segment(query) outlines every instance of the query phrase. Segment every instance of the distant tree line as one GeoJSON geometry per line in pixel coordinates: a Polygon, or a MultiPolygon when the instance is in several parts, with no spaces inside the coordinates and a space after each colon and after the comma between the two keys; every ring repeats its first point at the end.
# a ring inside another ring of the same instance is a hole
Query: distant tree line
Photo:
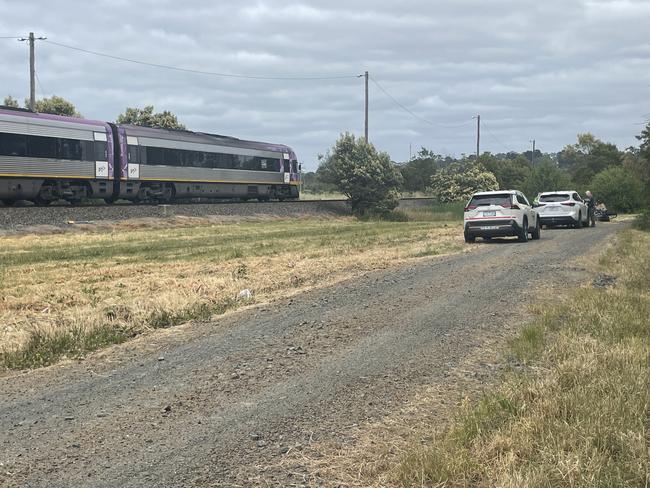
{"type": "MultiPolygon", "coordinates": [[[[401,163],[393,163],[401,175],[400,192],[428,195],[442,202],[466,201],[473,192],[502,189],[520,189],[532,199],[541,191],[565,190],[590,191],[610,208],[619,211],[634,211],[650,204],[650,122],[642,132],[637,138],[640,142],[640,147],[630,147],[621,152],[614,144],[602,141],[590,133],[578,134],[576,143],[567,145],[558,153],[546,153],[536,150],[534,155],[529,151],[521,153],[514,152],[493,154],[486,151],[477,158],[473,155],[455,158],[439,155],[423,147],[411,160],[401,163]]],[[[326,165],[321,164],[317,170],[303,175],[305,191],[317,193],[337,190],[337,182],[326,165]]]]}

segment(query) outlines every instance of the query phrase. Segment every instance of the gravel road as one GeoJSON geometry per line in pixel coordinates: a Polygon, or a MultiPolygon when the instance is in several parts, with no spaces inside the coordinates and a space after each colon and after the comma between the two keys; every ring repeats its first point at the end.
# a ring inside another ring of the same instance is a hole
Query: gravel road
{"type": "Polygon", "coordinates": [[[521,244],[504,241],[472,246],[473,252],[426,260],[405,267],[377,270],[334,286],[310,291],[296,297],[235,312],[210,323],[193,324],[150,335],[85,359],[27,373],[13,373],[0,379],[0,486],[26,487],[302,486],[295,474],[268,467],[312,440],[345,439],[350,425],[382,417],[410,396],[412,389],[443,379],[450,370],[480,349],[485,337],[503,332],[506,323],[514,330],[527,320],[526,308],[541,287],[560,282],[569,288],[585,278],[585,270],[574,262],[582,253],[605,243],[623,225],[610,223],[592,229],[543,231],[541,240],[521,244]]]}
{"type": "MultiPolygon", "coordinates": [[[[207,216],[231,216],[244,217],[266,215],[272,215],[276,217],[290,217],[308,214],[349,214],[349,208],[346,201],[339,200],[325,201],[316,201],[302,200],[294,202],[257,202],[243,203],[239,202],[176,204],[170,205],[134,205],[126,204],[110,206],[106,205],[86,206],[55,205],[43,207],[26,206],[22,207],[12,207],[0,206],[0,231],[14,231],[41,225],[50,225],[58,227],[67,227],[69,221],[118,221],[136,218],[166,218],[176,216],[198,217],[207,216]]],[[[402,199],[399,208],[409,208],[432,204],[432,199],[402,199]]]]}

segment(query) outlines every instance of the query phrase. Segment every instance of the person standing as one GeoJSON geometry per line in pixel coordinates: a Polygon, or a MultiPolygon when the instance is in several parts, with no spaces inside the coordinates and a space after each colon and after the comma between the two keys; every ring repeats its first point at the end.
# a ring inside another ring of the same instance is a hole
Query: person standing
{"type": "Polygon", "coordinates": [[[591,191],[586,191],[586,197],[585,202],[588,208],[588,220],[591,224],[591,227],[595,227],[595,212],[596,202],[594,197],[591,191]]]}

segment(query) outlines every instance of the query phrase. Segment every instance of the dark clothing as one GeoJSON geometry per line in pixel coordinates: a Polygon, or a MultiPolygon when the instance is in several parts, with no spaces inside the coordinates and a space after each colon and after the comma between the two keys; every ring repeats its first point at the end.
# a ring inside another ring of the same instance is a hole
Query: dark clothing
{"type": "Polygon", "coordinates": [[[595,225],[595,213],[596,201],[592,194],[592,197],[587,197],[584,201],[586,204],[588,208],[588,220],[593,228],[595,225]]]}

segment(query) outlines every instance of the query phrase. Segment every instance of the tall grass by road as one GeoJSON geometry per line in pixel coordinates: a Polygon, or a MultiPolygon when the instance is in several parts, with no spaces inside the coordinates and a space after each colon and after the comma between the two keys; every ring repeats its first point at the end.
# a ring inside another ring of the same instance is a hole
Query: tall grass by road
{"type": "Polygon", "coordinates": [[[304,289],[341,280],[364,271],[428,256],[457,251],[463,247],[458,226],[443,220],[422,219],[418,212],[417,221],[395,222],[378,221],[360,222],[350,218],[318,219],[314,218],[184,226],[176,228],[130,228],[128,223],[100,232],[0,238],[0,368],[17,369],[48,365],[62,358],[76,358],[99,348],[124,341],[152,329],[169,327],[192,320],[204,320],[238,306],[295,294],[304,289]],[[237,300],[238,291],[251,289],[253,301],[237,300]]]}
{"type": "MultiPolygon", "coordinates": [[[[650,233],[631,229],[620,235],[617,246],[606,253],[599,262],[600,272],[605,274],[591,286],[578,290],[567,302],[544,313],[538,322],[525,329],[512,345],[512,354],[528,367],[529,372],[509,375],[500,388],[483,398],[478,405],[464,408],[451,428],[437,437],[434,444],[425,448],[413,447],[394,474],[394,484],[404,486],[466,487],[650,487],[650,233]]],[[[646,218],[642,226],[648,227],[646,218]]]]}

